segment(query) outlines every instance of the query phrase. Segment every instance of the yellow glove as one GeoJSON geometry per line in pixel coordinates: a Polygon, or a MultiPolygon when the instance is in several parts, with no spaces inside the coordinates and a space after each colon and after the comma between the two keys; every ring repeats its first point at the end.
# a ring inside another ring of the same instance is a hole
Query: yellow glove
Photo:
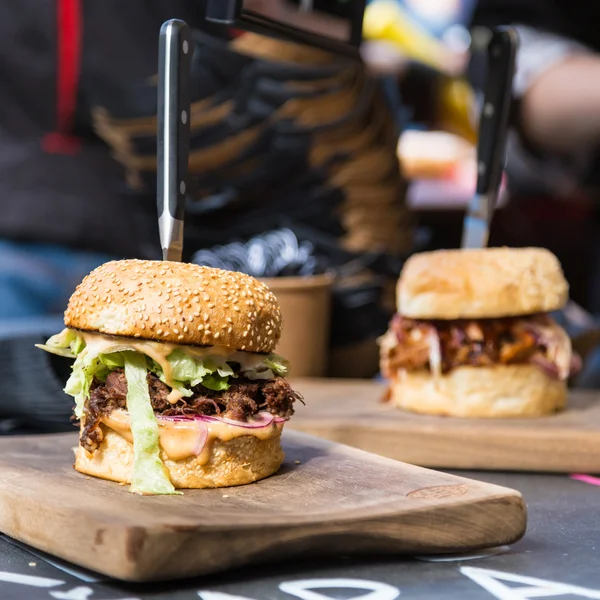
{"type": "Polygon", "coordinates": [[[363,23],[363,34],[366,40],[382,40],[390,42],[397,46],[407,57],[441,71],[445,71],[447,49],[407,14],[398,3],[390,0],[377,0],[366,6],[363,23]]]}

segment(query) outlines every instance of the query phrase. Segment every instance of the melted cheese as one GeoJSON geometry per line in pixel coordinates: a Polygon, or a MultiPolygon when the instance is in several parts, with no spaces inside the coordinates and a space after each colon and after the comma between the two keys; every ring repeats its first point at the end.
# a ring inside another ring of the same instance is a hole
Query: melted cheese
{"type": "MultiPolygon", "coordinates": [[[[262,440],[268,439],[283,429],[283,423],[273,423],[269,426],[257,428],[250,428],[232,425],[221,422],[206,422],[198,420],[174,421],[160,419],[156,419],[159,426],[159,443],[168,458],[176,461],[197,455],[200,465],[206,464],[210,460],[212,449],[212,445],[215,440],[228,441],[239,437],[252,435],[262,440]]],[[[102,417],[101,422],[106,426],[113,430],[130,443],[133,443],[129,414],[125,411],[119,409],[114,411],[108,416],[102,417]]]]}

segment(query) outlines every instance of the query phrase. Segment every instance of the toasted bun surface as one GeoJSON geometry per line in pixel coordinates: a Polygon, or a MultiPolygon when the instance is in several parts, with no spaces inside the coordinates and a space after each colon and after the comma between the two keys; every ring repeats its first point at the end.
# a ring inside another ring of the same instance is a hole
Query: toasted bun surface
{"type": "Polygon", "coordinates": [[[282,323],[280,308],[275,297],[266,285],[245,274],[184,263],[161,261],[123,260],[105,263],[86,276],[71,297],[65,315],[65,326],[110,335],[117,335],[159,341],[206,346],[218,345],[250,352],[272,352],[280,339],[282,323]]]}
{"type": "MultiPolygon", "coordinates": [[[[252,435],[235,438],[229,441],[214,440],[210,460],[205,464],[200,464],[199,459],[193,456],[183,460],[173,461],[161,449],[161,459],[169,473],[170,480],[176,488],[212,488],[242,485],[262,479],[276,473],[282,464],[284,456],[280,440],[282,432],[279,431],[264,441],[252,435]]],[[[79,445],[76,450],[75,470],[85,474],[118,482],[130,483],[133,464],[133,445],[112,429],[106,428],[104,438],[98,450],[91,456],[79,445]]]]}
{"type": "Polygon", "coordinates": [[[459,367],[436,379],[426,369],[400,374],[390,382],[391,401],[394,406],[418,413],[459,417],[485,417],[492,418],[535,417],[553,413],[563,408],[566,401],[566,383],[548,378],[539,368],[529,365],[518,365],[502,366],[490,367],[459,367]]]}
{"type": "Polygon", "coordinates": [[[399,314],[412,318],[421,319],[495,318],[554,311],[564,306],[568,298],[568,286],[557,258],[549,251],[539,248],[487,248],[489,249],[447,250],[430,252],[413,255],[405,264],[397,286],[397,306],[399,314]]]}

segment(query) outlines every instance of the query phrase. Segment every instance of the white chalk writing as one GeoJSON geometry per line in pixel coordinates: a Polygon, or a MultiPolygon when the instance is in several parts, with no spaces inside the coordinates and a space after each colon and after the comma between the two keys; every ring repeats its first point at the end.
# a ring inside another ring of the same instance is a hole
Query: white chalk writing
{"type": "Polygon", "coordinates": [[[472,567],[462,567],[459,571],[500,600],[529,600],[533,598],[539,598],[566,595],[571,595],[600,600],[600,591],[567,584],[504,572],[472,567]],[[510,587],[501,582],[523,583],[524,587],[510,587]]]}
{"type": "Polygon", "coordinates": [[[314,591],[316,589],[325,589],[329,588],[340,589],[368,590],[368,593],[352,597],[350,600],[395,600],[400,594],[400,590],[393,586],[384,583],[364,580],[339,578],[341,579],[319,579],[301,580],[281,583],[279,587],[281,591],[293,595],[302,600],[331,600],[330,596],[325,595],[314,591]]]}
{"type": "Polygon", "coordinates": [[[24,585],[41,588],[48,588],[61,585],[65,582],[64,581],[36,576],[26,575],[0,571],[0,581],[24,585]]]}

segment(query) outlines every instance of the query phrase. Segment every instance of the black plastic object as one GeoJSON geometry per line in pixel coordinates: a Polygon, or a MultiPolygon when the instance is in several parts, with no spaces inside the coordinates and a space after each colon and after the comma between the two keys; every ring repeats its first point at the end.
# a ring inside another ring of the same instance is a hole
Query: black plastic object
{"type": "Polygon", "coordinates": [[[246,241],[241,241],[197,251],[191,259],[194,263],[212,267],[243,272],[259,278],[264,277],[305,276],[329,273],[334,277],[332,297],[332,316],[330,334],[330,345],[334,348],[375,338],[383,333],[392,314],[381,305],[381,297],[386,282],[397,277],[405,258],[389,256],[379,252],[367,253],[353,253],[343,249],[334,237],[312,228],[290,223],[288,227],[282,227],[259,234],[246,241]]]}
{"type": "Polygon", "coordinates": [[[358,49],[362,40],[363,20],[366,0],[327,0],[316,3],[313,7],[316,15],[322,13],[344,19],[347,25],[347,35],[339,38],[328,34],[318,33],[306,27],[298,27],[281,20],[276,20],[263,11],[245,8],[243,0],[208,0],[205,14],[207,22],[223,24],[242,30],[252,31],[264,35],[318,47],[328,51],[353,57],[359,59],[358,49]]]}
{"type": "Polygon", "coordinates": [[[247,243],[238,242],[217,246],[208,250],[201,250],[194,254],[192,261],[197,264],[234,271],[240,271],[256,277],[302,276],[318,274],[325,272],[323,261],[318,259],[314,253],[314,246],[308,241],[300,242],[296,236],[291,230],[283,228],[278,230],[268,232],[250,239],[247,243]]]}

